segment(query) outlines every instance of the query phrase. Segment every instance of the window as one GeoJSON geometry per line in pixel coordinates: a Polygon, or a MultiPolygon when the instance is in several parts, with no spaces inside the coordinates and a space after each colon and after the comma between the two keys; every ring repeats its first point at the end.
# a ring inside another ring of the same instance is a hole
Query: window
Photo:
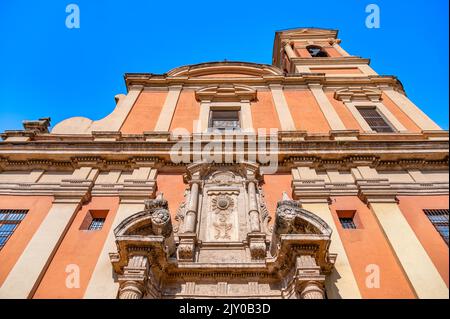
{"type": "Polygon", "coordinates": [[[89,210],[80,226],[80,230],[87,231],[92,231],[101,230],[105,222],[108,212],[108,210],[89,210]]]}
{"type": "Polygon", "coordinates": [[[377,132],[394,132],[393,128],[390,125],[378,111],[375,107],[359,107],[358,110],[371,129],[377,132]]]}
{"type": "Polygon", "coordinates": [[[210,113],[210,119],[209,128],[213,130],[218,130],[222,131],[227,130],[240,130],[239,111],[233,110],[211,110],[210,113]]]}
{"type": "Polygon", "coordinates": [[[337,212],[336,210],[337,216],[341,224],[342,228],[347,229],[354,229],[361,228],[357,226],[361,224],[359,221],[355,222],[356,211],[354,210],[338,210],[337,212]]]}
{"type": "Polygon", "coordinates": [[[105,218],[93,218],[88,228],[88,230],[98,230],[102,229],[103,225],[105,221],[105,218]]]}
{"type": "Polygon", "coordinates": [[[424,212],[430,221],[436,229],[447,244],[448,246],[449,242],[449,210],[447,209],[423,209],[424,212]]]}
{"type": "Polygon", "coordinates": [[[0,251],[4,247],[6,243],[17,227],[20,223],[25,217],[28,211],[29,210],[0,210],[0,251]]]}
{"type": "Polygon", "coordinates": [[[317,46],[308,46],[307,49],[311,57],[328,57],[328,55],[321,47],[317,46]]]}

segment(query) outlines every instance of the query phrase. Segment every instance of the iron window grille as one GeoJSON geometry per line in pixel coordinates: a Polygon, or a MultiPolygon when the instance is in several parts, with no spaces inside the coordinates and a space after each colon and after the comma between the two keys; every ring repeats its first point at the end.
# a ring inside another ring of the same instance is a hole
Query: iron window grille
{"type": "Polygon", "coordinates": [[[344,229],[355,229],[357,228],[355,223],[354,222],[353,218],[345,217],[339,217],[339,220],[341,224],[344,229]]]}
{"type": "Polygon", "coordinates": [[[105,220],[105,218],[93,218],[88,228],[88,230],[101,230],[104,224],[105,220]]]}
{"type": "Polygon", "coordinates": [[[449,210],[447,209],[425,209],[423,210],[426,215],[435,228],[439,233],[446,243],[449,244],[449,210]]]}
{"type": "Polygon", "coordinates": [[[3,248],[20,223],[25,217],[29,210],[14,210],[8,209],[6,210],[0,210],[0,250],[3,248]]]}
{"type": "Polygon", "coordinates": [[[358,110],[361,115],[370,127],[373,130],[379,133],[390,132],[394,132],[394,130],[391,126],[375,107],[370,108],[368,107],[360,107],[362,108],[358,108],[358,110]]]}

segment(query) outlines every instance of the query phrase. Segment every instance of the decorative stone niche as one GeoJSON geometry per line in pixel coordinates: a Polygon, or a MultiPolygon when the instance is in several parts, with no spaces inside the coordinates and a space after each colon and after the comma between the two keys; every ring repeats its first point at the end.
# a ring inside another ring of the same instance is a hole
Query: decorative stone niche
{"type": "Polygon", "coordinates": [[[185,193],[185,200],[177,209],[176,225],[172,227],[168,204],[161,194],[156,198],[146,201],[145,210],[137,213],[124,220],[114,231],[116,238],[117,252],[109,254],[120,286],[117,298],[305,298],[323,299],[326,295],[324,285],[325,279],[334,266],[336,255],[329,252],[331,229],[327,224],[312,212],[302,209],[299,203],[284,194],[282,200],[278,202],[273,229],[268,226],[270,220],[261,186],[263,180],[259,173],[258,166],[252,163],[241,163],[233,165],[219,165],[199,163],[189,166],[184,180],[189,186],[185,193]]]}

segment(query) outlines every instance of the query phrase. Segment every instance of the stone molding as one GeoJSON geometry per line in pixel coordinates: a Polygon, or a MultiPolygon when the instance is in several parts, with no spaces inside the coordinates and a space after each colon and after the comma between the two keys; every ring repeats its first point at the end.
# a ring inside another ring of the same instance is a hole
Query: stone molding
{"type": "Polygon", "coordinates": [[[211,102],[218,101],[233,101],[237,102],[246,101],[252,101],[256,99],[256,95],[257,93],[255,89],[249,86],[242,85],[222,84],[221,85],[209,86],[200,89],[195,91],[195,96],[198,101],[207,101],[211,102]]]}

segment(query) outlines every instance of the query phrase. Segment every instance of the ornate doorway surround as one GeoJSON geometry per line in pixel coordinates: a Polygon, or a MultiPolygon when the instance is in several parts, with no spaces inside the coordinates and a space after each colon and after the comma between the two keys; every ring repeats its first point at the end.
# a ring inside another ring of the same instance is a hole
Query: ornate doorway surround
{"type": "Polygon", "coordinates": [[[264,201],[264,196],[261,186],[263,179],[259,172],[259,167],[251,162],[231,165],[191,164],[184,179],[189,186],[185,194],[185,200],[179,207],[175,218],[177,225],[172,225],[167,202],[160,193],[157,198],[146,201],[145,210],[137,213],[122,221],[114,231],[118,251],[109,255],[119,283],[118,298],[125,299],[152,298],[286,298],[321,299],[326,297],[324,285],[325,279],[334,266],[336,255],[329,252],[331,229],[326,223],[313,213],[301,208],[300,204],[285,193],[277,205],[273,227],[269,227],[270,217],[264,201]]]}

